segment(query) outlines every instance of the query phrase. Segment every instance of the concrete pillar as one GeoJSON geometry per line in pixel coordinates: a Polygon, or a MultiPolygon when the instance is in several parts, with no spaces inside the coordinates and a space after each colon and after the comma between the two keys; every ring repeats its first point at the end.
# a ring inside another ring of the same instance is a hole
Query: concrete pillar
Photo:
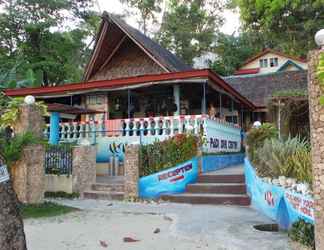
{"type": "Polygon", "coordinates": [[[180,115],[180,86],[178,85],[173,85],[173,92],[175,104],[177,105],[177,111],[173,113],[175,114],[173,115],[180,115]]]}
{"type": "Polygon", "coordinates": [[[126,145],[125,156],[125,198],[131,198],[138,197],[139,192],[138,191],[139,171],[139,145],[128,145],[127,147],[126,145]]]}
{"type": "Polygon", "coordinates": [[[319,61],[320,51],[313,51],[309,53],[308,76],[308,91],[310,118],[310,126],[312,150],[313,185],[314,198],[315,204],[315,233],[316,249],[324,249],[324,177],[324,106],[320,105],[319,99],[324,93],[320,88],[320,84],[316,76],[317,66],[319,61]]]}
{"type": "Polygon", "coordinates": [[[60,114],[57,112],[52,112],[50,115],[50,130],[49,143],[53,145],[57,145],[58,144],[60,139],[59,136],[59,132],[60,114]]]}
{"type": "Polygon", "coordinates": [[[43,145],[30,145],[23,149],[20,160],[14,163],[10,170],[12,177],[13,187],[17,195],[19,201],[23,203],[40,203],[43,201],[45,188],[45,175],[44,164],[45,150],[43,145]]]}
{"type": "Polygon", "coordinates": [[[201,110],[202,114],[206,114],[207,112],[207,106],[206,93],[206,89],[207,85],[206,87],[207,83],[205,82],[204,82],[202,87],[203,89],[202,88],[203,94],[202,99],[201,110]]]}
{"type": "Polygon", "coordinates": [[[96,146],[77,146],[73,148],[72,154],[73,156],[72,165],[72,191],[79,193],[83,198],[83,192],[90,189],[92,184],[96,182],[96,146]]]}

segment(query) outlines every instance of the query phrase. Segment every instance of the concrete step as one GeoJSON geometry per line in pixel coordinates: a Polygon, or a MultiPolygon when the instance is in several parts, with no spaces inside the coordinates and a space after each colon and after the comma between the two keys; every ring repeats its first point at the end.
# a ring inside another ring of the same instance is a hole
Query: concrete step
{"type": "Polygon", "coordinates": [[[124,192],[113,192],[99,191],[95,191],[92,190],[84,192],[84,198],[87,199],[108,200],[123,200],[124,198],[124,192]]]}
{"type": "Polygon", "coordinates": [[[163,195],[161,198],[164,200],[177,203],[201,204],[223,205],[228,205],[249,206],[250,204],[250,199],[247,195],[239,194],[232,195],[230,194],[215,194],[207,193],[203,194],[201,193],[197,194],[193,193],[182,193],[184,194],[168,195],[163,195]]]}
{"type": "Polygon", "coordinates": [[[121,183],[113,184],[96,183],[92,185],[92,190],[94,191],[98,191],[115,192],[124,192],[125,187],[124,184],[121,183]]]}
{"type": "Polygon", "coordinates": [[[186,191],[190,193],[216,193],[220,194],[224,193],[231,194],[245,194],[246,192],[246,185],[243,183],[196,183],[194,184],[189,184],[187,187],[186,191]]]}
{"type": "Polygon", "coordinates": [[[208,174],[204,175],[200,175],[198,178],[197,183],[245,183],[245,176],[243,175],[215,175],[208,174]]]}

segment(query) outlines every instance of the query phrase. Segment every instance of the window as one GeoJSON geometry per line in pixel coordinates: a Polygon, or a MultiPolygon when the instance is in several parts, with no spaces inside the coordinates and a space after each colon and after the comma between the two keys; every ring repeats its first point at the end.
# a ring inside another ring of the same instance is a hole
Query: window
{"type": "Polygon", "coordinates": [[[278,65],[278,58],[270,58],[270,67],[277,67],[278,65]]]}
{"type": "Polygon", "coordinates": [[[262,68],[268,67],[268,59],[260,59],[259,61],[261,69],[262,68]]]}

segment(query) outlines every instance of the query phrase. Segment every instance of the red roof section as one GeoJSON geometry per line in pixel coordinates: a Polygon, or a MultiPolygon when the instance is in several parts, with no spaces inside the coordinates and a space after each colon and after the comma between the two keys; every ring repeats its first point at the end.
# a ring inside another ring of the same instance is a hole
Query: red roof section
{"type": "Polygon", "coordinates": [[[260,69],[261,68],[254,68],[250,69],[241,69],[234,72],[234,75],[242,75],[251,74],[255,74],[259,73],[260,69]]]}
{"type": "Polygon", "coordinates": [[[263,56],[268,53],[272,53],[275,54],[295,60],[306,64],[307,60],[301,58],[288,55],[281,52],[277,51],[267,48],[268,49],[265,49],[261,52],[250,58],[245,61],[241,67],[253,61],[262,56],[263,56]]]}
{"type": "Polygon", "coordinates": [[[12,89],[8,89],[4,91],[7,96],[22,96],[31,95],[38,96],[60,94],[82,91],[93,90],[95,91],[104,89],[108,90],[121,87],[125,87],[143,83],[155,82],[173,80],[178,80],[196,78],[206,78],[225,90],[227,92],[237,98],[240,102],[244,104],[248,107],[254,109],[255,107],[253,103],[243,96],[232,87],[228,84],[220,77],[212,71],[208,69],[203,69],[201,70],[197,70],[178,72],[165,73],[159,74],[139,76],[107,80],[94,81],[90,82],[73,83],[56,86],[46,87],[28,88],[12,89]]]}

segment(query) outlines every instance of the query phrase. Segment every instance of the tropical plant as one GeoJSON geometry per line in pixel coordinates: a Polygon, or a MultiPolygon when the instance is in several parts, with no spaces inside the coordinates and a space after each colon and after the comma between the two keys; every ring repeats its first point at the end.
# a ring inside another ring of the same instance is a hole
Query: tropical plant
{"type": "Polygon", "coordinates": [[[290,238],[294,241],[298,242],[306,246],[310,247],[314,250],[315,250],[315,242],[314,225],[310,223],[303,221],[305,220],[300,219],[292,225],[291,229],[290,229],[288,234],[290,238]]]}
{"type": "Polygon", "coordinates": [[[164,141],[156,141],[152,144],[145,145],[141,146],[140,160],[141,162],[140,172],[140,176],[144,176],[152,174],[160,171],[167,168],[175,166],[175,165],[186,161],[196,156],[198,152],[199,143],[199,139],[195,135],[189,134],[179,134],[169,139],[164,141]]]}
{"type": "MultiPolygon", "coordinates": [[[[24,102],[24,98],[18,97],[10,99],[4,111],[1,115],[0,120],[0,130],[1,128],[3,129],[7,127],[13,127],[15,123],[19,116],[20,109],[19,108],[23,103],[24,102]]],[[[43,115],[47,115],[47,106],[42,102],[36,102],[35,104],[40,110],[42,114],[43,115]]]]}
{"type": "Polygon", "coordinates": [[[324,53],[321,53],[319,58],[319,62],[316,71],[316,75],[319,82],[320,88],[322,93],[321,94],[319,101],[322,106],[324,106],[324,94],[323,96],[324,88],[324,53]]]}
{"type": "Polygon", "coordinates": [[[27,146],[27,145],[36,144],[40,143],[40,139],[35,137],[32,133],[28,132],[26,133],[21,135],[17,135],[12,138],[8,140],[2,133],[2,137],[0,134],[0,152],[1,156],[4,160],[4,161],[8,166],[8,167],[12,166],[12,164],[20,159],[23,148],[27,146]]]}
{"type": "Polygon", "coordinates": [[[280,176],[284,176],[288,177],[295,178],[299,181],[311,183],[312,181],[311,165],[310,148],[307,142],[299,137],[295,137],[293,138],[288,138],[287,140],[279,139],[272,138],[265,141],[263,146],[257,149],[255,153],[255,157],[253,161],[254,165],[259,176],[276,178],[280,176]]]}
{"type": "Polygon", "coordinates": [[[269,123],[265,123],[260,126],[261,127],[253,128],[247,133],[246,142],[247,148],[247,152],[250,160],[254,162],[255,154],[256,150],[262,147],[264,143],[267,139],[276,138],[278,135],[278,131],[274,126],[274,125],[269,123]]]}

